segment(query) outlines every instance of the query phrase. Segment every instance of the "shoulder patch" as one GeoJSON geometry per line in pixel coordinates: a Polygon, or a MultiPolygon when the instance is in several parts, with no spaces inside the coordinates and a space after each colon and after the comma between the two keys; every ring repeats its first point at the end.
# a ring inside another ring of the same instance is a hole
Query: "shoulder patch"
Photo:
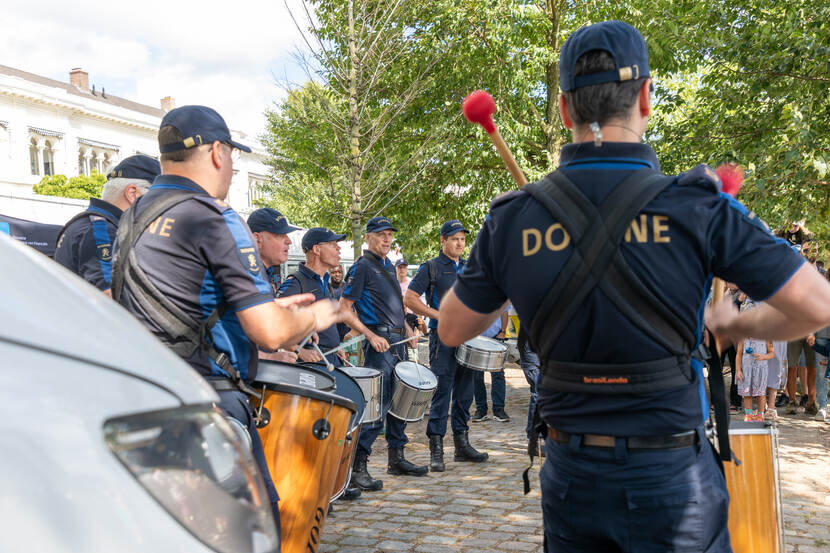
{"type": "Polygon", "coordinates": [[[97,244],[96,254],[98,258],[102,261],[111,261],[112,257],[112,247],[110,243],[103,244],[97,244]]]}
{"type": "Polygon", "coordinates": [[[198,195],[193,198],[194,200],[198,201],[203,204],[208,206],[217,212],[221,214],[231,209],[231,207],[225,202],[216,198],[209,196],[198,195]]]}
{"type": "Polygon", "coordinates": [[[238,256],[241,262],[251,274],[256,274],[260,272],[260,266],[258,260],[256,247],[251,246],[247,247],[238,248],[238,256]]]}
{"type": "Polygon", "coordinates": [[[512,190],[500,194],[495,197],[491,202],[490,207],[492,209],[500,205],[502,205],[517,198],[522,194],[522,190],[512,190]]]}
{"type": "Polygon", "coordinates": [[[695,186],[709,190],[714,193],[719,193],[721,190],[721,182],[714,169],[707,165],[703,164],[699,164],[688,171],[678,175],[677,180],[678,186],[695,186]]]}

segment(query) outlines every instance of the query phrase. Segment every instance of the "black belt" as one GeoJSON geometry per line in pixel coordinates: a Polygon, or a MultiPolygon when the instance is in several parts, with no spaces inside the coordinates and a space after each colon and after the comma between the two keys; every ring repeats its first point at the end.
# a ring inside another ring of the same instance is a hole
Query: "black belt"
{"type": "Polygon", "coordinates": [[[374,332],[378,332],[383,333],[404,335],[406,331],[402,328],[391,327],[384,325],[367,325],[368,328],[374,332]]]}
{"type": "MultiPolygon", "coordinates": [[[[676,449],[695,445],[699,439],[697,431],[693,430],[676,434],[660,436],[639,436],[623,438],[628,449],[676,449]]],[[[593,434],[582,434],[582,445],[586,446],[606,448],[614,448],[616,441],[619,437],[593,434]]],[[[547,434],[550,439],[562,443],[569,443],[572,434],[549,427],[547,434]]]]}

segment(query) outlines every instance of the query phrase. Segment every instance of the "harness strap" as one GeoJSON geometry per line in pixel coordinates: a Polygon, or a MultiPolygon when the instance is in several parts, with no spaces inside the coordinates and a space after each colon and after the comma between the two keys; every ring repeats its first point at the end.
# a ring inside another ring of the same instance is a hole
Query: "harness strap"
{"type": "Polygon", "coordinates": [[[543,361],[543,384],[554,389],[598,393],[637,393],[675,387],[690,382],[689,351],[696,338],[673,311],[648,289],[626,263],[618,247],[634,217],[655,197],[674,181],[674,177],[665,176],[649,168],[632,173],[617,186],[598,209],[563,173],[556,171],[541,181],[527,185],[525,189],[546,208],[574,242],[573,252],[547,293],[530,325],[530,339],[543,361]],[[599,287],[620,311],[653,340],[673,354],[669,357],[648,362],[614,365],[551,361],[549,357],[560,336],[592,292],[599,287]]]}
{"type": "Polygon", "coordinates": [[[72,224],[83,218],[93,216],[100,216],[115,227],[119,227],[119,221],[111,214],[105,211],[92,211],[88,209],[75,215],[63,225],[56,238],[55,245],[60,244],[62,238],[65,233],[72,224]]]}

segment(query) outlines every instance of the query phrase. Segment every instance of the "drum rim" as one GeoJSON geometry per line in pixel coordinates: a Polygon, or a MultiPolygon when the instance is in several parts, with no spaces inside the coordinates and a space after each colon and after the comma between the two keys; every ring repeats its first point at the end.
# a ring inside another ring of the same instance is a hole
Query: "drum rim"
{"type": "Polygon", "coordinates": [[[347,398],[334,393],[287,383],[271,383],[256,381],[253,382],[253,387],[256,391],[264,385],[266,389],[271,391],[288,393],[322,401],[328,402],[333,400],[335,404],[346,408],[355,413],[357,412],[357,407],[354,402],[347,398]]]}
{"type": "MultiPolygon", "coordinates": [[[[327,371],[318,367],[301,364],[295,364],[278,361],[268,360],[262,360],[258,360],[256,377],[253,381],[262,384],[271,384],[270,382],[261,380],[261,374],[259,371],[259,367],[264,364],[265,366],[272,365],[278,365],[293,368],[296,370],[303,370],[324,376],[329,379],[332,385],[336,385],[334,377],[327,371]]],[[[282,382],[276,382],[273,384],[282,384],[282,382]]]]}
{"type": "MultiPolygon", "coordinates": [[[[393,375],[396,379],[414,389],[422,390],[422,388],[418,388],[407,382],[402,379],[398,374],[397,370],[399,365],[408,364],[412,364],[420,367],[432,375],[434,386],[435,387],[426,389],[426,391],[437,388],[438,384],[438,379],[437,375],[424,365],[416,362],[407,360],[408,361],[401,361],[395,364],[393,371],[393,375]]],[[[421,374],[420,372],[417,374],[421,374]]]]}
{"type": "Polygon", "coordinates": [[[341,367],[337,367],[345,372],[355,380],[360,379],[373,379],[379,377],[383,373],[378,370],[371,367],[353,366],[343,366],[341,367]],[[367,374],[356,376],[349,374],[346,369],[362,369],[374,372],[374,374],[367,374]]]}
{"type": "Polygon", "coordinates": [[[484,341],[486,343],[493,344],[499,346],[498,351],[486,350],[489,353],[494,353],[498,354],[506,352],[508,348],[506,344],[500,341],[490,337],[482,336],[475,336],[458,346],[458,348],[467,347],[465,348],[473,349],[475,348],[474,344],[468,344],[476,340],[484,341]]]}

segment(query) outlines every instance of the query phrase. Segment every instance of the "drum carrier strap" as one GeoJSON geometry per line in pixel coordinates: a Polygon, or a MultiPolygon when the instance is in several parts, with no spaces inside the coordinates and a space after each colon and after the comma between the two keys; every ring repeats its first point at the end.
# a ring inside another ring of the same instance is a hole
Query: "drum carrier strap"
{"type": "Polygon", "coordinates": [[[529,328],[530,341],[541,360],[542,384],[550,389],[569,392],[609,394],[654,392],[679,387],[692,381],[690,353],[696,338],[674,312],[639,279],[625,260],[619,246],[634,217],[655,197],[675,180],[649,168],[635,172],[618,184],[598,209],[566,176],[557,170],[542,180],[527,185],[523,188],[545,207],[569,234],[574,243],[574,251],[544,297],[529,328]],[[563,362],[549,359],[555,344],[592,291],[599,288],[627,318],[653,340],[671,353],[668,357],[644,362],[617,364],[596,364],[580,362],[563,362]]]}
{"type": "MultiPolygon", "coordinates": [[[[431,258],[427,262],[429,282],[426,292],[426,296],[427,304],[432,307],[431,303],[433,294],[437,291],[438,269],[438,258],[431,258]]],[[[436,298],[440,302],[441,298],[436,298]]]]}
{"type": "Polygon", "coordinates": [[[236,388],[248,395],[260,396],[246,384],[226,354],[217,350],[212,341],[210,331],[230,307],[224,298],[201,324],[173,303],[159,290],[140,266],[135,251],[135,245],[147,227],[161,215],[179,204],[196,197],[196,193],[176,191],[166,194],[147,206],[140,214],[136,216],[136,206],[141,201],[141,197],[124,213],[116,237],[117,247],[113,263],[111,288],[113,299],[121,303],[124,286],[128,286],[133,297],[151,319],[162,328],[164,335],[158,338],[181,357],[187,358],[200,349],[229,376],[236,388]]]}

